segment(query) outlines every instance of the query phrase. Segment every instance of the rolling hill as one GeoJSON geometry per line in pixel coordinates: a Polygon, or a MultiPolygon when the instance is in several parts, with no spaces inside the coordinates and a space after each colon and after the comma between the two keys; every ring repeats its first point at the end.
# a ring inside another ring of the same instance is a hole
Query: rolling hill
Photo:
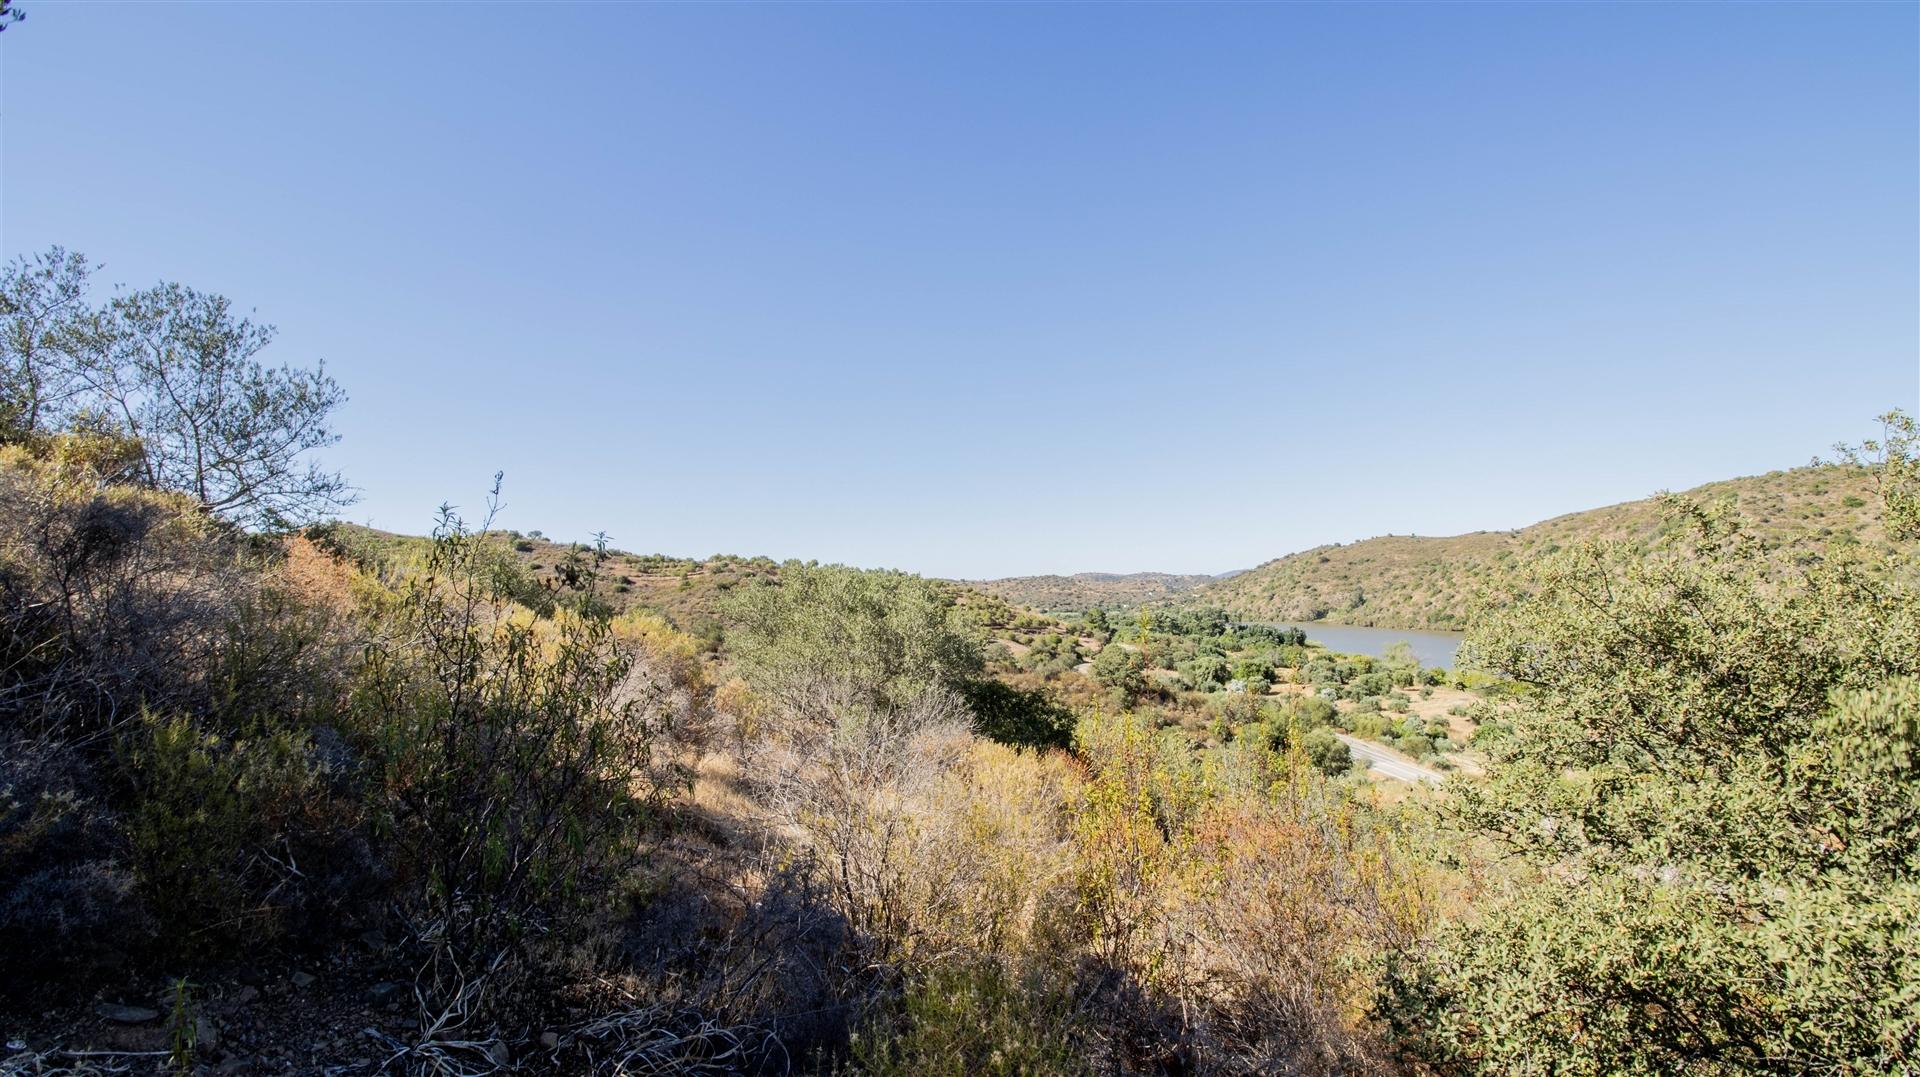
{"type": "MultiPolygon", "coordinates": [[[[1456,630],[1465,628],[1476,600],[1514,579],[1517,567],[1530,559],[1586,540],[1622,540],[1652,548],[1671,528],[1656,497],[1556,517],[1515,531],[1479,532],[1449,537],[1385,536],[1343,545],[1322,546],[1276,559],[1247,572],[1180,593],[1177,601],[1218,605],[1240,619],[1268,621],[1312,621],[1396,628],[1456,630]]],[[[1684,496],[1703,502],[1731,502],[1760,535],[1789,547],[1810,549],[1832,541],[1877,545],[1884,541],[1872,479],[1863,470],[1822,465],[1717,482],[1686,491],[1684,496]]]]}
{"type": "MultiPolygon", "coordinates": [[[[698,632],[715,620],[722,597],[734,587],[763,578],[778,578],[779,564],[767,558],[720,555],[705,559],[678,558],[659,554],[638,554],[617,549],[608,551],[595,593],[615,614],[634,609],[652,610],[683,631],[698,632]]],[[[333,523],[308,533],[368,568],[390,575],[413,570],[425,556],[430,544],[426,537],[393,533],[353,524],[333,523]]],[[[570,558],[590,558],[590,551],[582,544],[551,541],[538,532],[496,531],[487,535],[518,566],[531,588],[556,588],[570,558]]]]}
{"type": "MultiPolygon", "coordinates": [[[[733,589],[780,578],[781,564],[769,558],[720,554],[702,560],[608,549],[593,595],[615,615],[640,610],[657,614],[678,630],[716,640],[724,599],[733,589]]],[[[541,591],[556,596],[570,561],[591,559],[591,550],[583,544],[554,541],[540,532],[494,531],[485,536],[518,571],[518,582],[508,587],[518,601],[538,609],[541,591]]],[[[388,579],[420,569],[432,543],[427,537],[395,533],[355,524],[336,522],[309,529],[309,537],[388,579]]],[[[992,635],[1017,623],[1026,630],[1065,627],[1016,607],[1025,605],[963,583],[944,581],[953,599],[992,635]]]]}
{"type": "Polygon", "coordinates": [[[1015,604],[1051,612],[1077,612],[1092,607],[1134,607],[1163,601],[1227,578],[1223,576],[1145,572],[1122,574],[1088,572],[1070,575],[1046,575],[963,582],[967,585],[1015,604]]]}

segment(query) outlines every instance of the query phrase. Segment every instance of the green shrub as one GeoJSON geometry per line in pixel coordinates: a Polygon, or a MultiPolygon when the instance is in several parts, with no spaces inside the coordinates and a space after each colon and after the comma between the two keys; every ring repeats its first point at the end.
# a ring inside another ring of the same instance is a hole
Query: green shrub
{"type": "Polygon", "coordinates": [[[605,618],[572,613],[542,621],[516,615],[511,596],[500,589],[484,537],[443,508],[426,569],[408,580],[395,616],[395,637],[407,641],[376,654],[357,689],[356,712],[378,743],[387,821],[407,884],[426,917],[444,925],[445,939],[462,960],[488,959],[539,934],[564,933],[578,925],[574,915],[601,902],[643,850],[646,825],[687,780],[666,745],[689,717],[686,703],[657,678],[636,677],[635,654],[617,643],[605,618]]]}
{"type": "Polygon", "coordinates": [[[1316,768],[1328,775],[1338,775],[1351,770],[1353,761],[1349,747],[1326,728],[1315,728],[1300,738],[1301,747],[1316,768]]]}
{"type": "Polygon", "coordinates": [[[0,998],[34,998],[37,1003],[64,987],[84,988],[90,981],[148,945],[157,929],[127,859],[122,821],[107,805],[100,781],[80,752],[46,741],[19,739],[0,743],[0,936],[12,941],[0,948],[0,998]]]}
{"type": "Polygon", "coordinates": [[[1216,654],[1200,654],[1179,664],[1178,671],[1199,690],[1210,690],[1225,684],[1231,677],[1231,667],[1225,658],[1216,654]]]}
{"type": "Polygon", "coordinates": [[[1093,659],[1091,672],[1095,681],[1117,693],[1123,701],[1146,693],[1148,686],[1145,674],[1146,660],[1141,653],[1116,644],[1108,644],[1093,659]]]}
{"type": "Polygon", "coordinates": [[[1497,721],[1482,721],[1476,725],[1469,742],[1473,748],[1489,748],[1512,733],[1512,726],[1508,723],[1497,721]]]}
{"type": "MultiPolygon", "coordinates": [[[[1685,561],[1655,564],[1627,545],[1597,543],[1541,564],[1531,591],[1468,641],[1475,661],[1528,687],[1513,697],[1510,733],[1484,721],[1474,739],[1492,749],[1486,781],[1462,784],[1447,803],[1455,823],[1506,850],[1505,868],[1528,882],[1444,930],[1410,961],[1392,968],[1381,1009],[1406,1045],[1448,1072],[1902,1073],[1915,1068],[1920,1029],[1914,984],[1920,981],[1920,796],[1920,596],[1912,588],[1912,548],[1871,567],[1846,550],[1789,564],[1724,514],[1673,498],[1670,516],[1691,538],[1685,561]]],[[[1898,468],[1880,486],[1898,496],[1898,468]]]]}
{"type": "Polygon", "coordinates": [[[1289,696],[1282,705],[1282,713],[1302,729],[1310,729],[1331,724],[1335,721],[1338,711],[1332,703],[1316,696],[1289,696]]]}
{"type": "Polygon", "coordinates": [[[962,694],[974,718],[974,730],[981,735],[1011,746],[1035,748],[1064,748],[1070,746],[1075,719],[1071,711],[1053,702],[1043,691],[1018,689],[992,679],[982,679],[967,685],[962,694]]]}
{"type": "Polygon", "coordinates": [[[810,692],[825,682],[858,693],[877,706],[902,705],[931,690],[960,691],[984,670],[980,636],[943,586],[911,574],[789,562],[781,567],[779,579],[739,589],[725,605],[729,634],[741,672],[757,690],[774,697],[810,692]]]}
{"type": "Polygon", "coordinates": [[[1263,659],[1252,658],[1240,660],[1233,665],[1232,678],[1248,681],[1257,680],[1270,683],[1272,679],[1274,663],[1263,659]]]}
{"type": "Polygon", "coordinates": [[[1354,735],[1369,739],[1381,740],[1386,737],[1390,728],[1386,721],[1376,714],[1356,713],[1349,722],[1349,729],[1354,735]]]}
{"type": "Polygon", "coordinates": [[[121,767],[131,787],[126,823],[132,863],[141,893],[162,931],[161,944],[169,953],[209,954],[234,944],[273,937],[292,925],[309,934],[325,919],[329,904],[366,882],[370,871],[354,833],[355,809],[335,805],[328,791],[328,766],[312,754],[303,738],[288,732],[232,741],[205,732],[189,718],[147,714],[125,742],[121,767]]]}
{"type": "Polygon", "coordinates": [[[885,1077],[1047,1077],[1091,1072],[1078,1039],[1085,1023],[1066,987],[1038,971],[1012,972],[989,960],[938,966],[910,983],[896,1004],[863,1027],[853,1040],[854,1073],[885,1077]]]}

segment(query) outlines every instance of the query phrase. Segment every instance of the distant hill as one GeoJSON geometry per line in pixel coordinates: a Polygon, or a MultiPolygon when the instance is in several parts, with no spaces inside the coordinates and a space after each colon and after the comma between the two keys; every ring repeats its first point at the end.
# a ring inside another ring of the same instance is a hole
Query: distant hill
{"type": "Polygon", "coordinates": [[[1161,601],[1224,579],[1230,574],[1221,576],[1143,572],[1123,574],[1089,572],[1070,575],[1045,575],[978,581],[964,581],[967,585],[1015,604],[1052,612],[1076,612],[1092,607],[1133,607],[1161,601]]]}
{"type": "MultiPolygon", "coordinates": [[[[1179,601],[1216,605],[1245,620],[1324,621],[1377,627],[1451,630],[1464,629],[1475,600],[1513,581],[1517,567],[1529,559],[1582,541],[1606,539],[1641,543],[1651,551],[1668,528],[1655,497],[1553,518],[1516,531],[1480,532],[1450,537],[1386,536],[1344,545],[1324,546],[1285,556],[1238,575],[1183,592],[1179,601]]],[[[1686,492],[1686,496],[1702,502],[1731,501],[1762,535],[1791,547],[1811,549],[1831,541],[1879,544],[1884,541],[1875,493],[1866,471],[1836,466],[1817,466],[1713,483],[1686,492]]]]}

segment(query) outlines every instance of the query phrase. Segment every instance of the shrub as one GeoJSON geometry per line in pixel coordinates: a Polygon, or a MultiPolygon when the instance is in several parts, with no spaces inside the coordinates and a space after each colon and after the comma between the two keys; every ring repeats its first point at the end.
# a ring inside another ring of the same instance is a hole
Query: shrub
{"type": "Polygon", "coordinates": [[[854,1040],[853,1061],[859,1073],[875,1075],[970,1077],[1042,1077],[1089,1073],[1079,1035],[1086,1021],[1074,1003],[1069,987],[1038,967],[1009,970],[996,960],[978,960],[940,965],[911,981],[896,1003],[865,1026],[854,1040]]]}
{"type": "Polygon", "coordinates": [[[339,926],[333,914],[371,882],[371,866],[354,830],[358,811],[330,802],[327,768],[296,735],[284,733],[231,742],[204,732],[188,717],[145,715],[125,748],[124,770],[133,786],[127,821],[131,861],[147,904],[165,931],[160,943],[173,954],[208,954],[232,944],[273,938],[291,924],[314,942],[321,925],[339,926]]]}
{"type": "Polygon", "coordinates": [[[1912,590],[1910,548],[1872,573],[1847,550],[1789,567],[1727,516],[1673,499],[1669,512],[1692,535],[1686,560],[1653,563],[1626,545],[1600,544],[1566,551],[1540,567],[1530,595],[1483,628],[1467,648],[1477,661],[1528,686],[1513,698],[1510,733],[1492,741],[1493,721],[1479,727],[1492,751],[1487,782],[1466,784],[1447,802],[1456,822],[1502,847],[1523,885],[1442,932],[1431,949],[1397,968],[1382,1006],[1409,1045],[1445,1068],[1465,1072],[1742,1072],[1775,1069],[1856,1073],[1902,1072],[1915,1064],[1914,982],[1920,956],[1911,925],[1920,912],[1914,749],[1920,727],[1920,597],[1912,590]]]}
{"type": "Polygon", "coordinates": [[[1288,696],[1282,705],[1283,713],[1289,721],[1304,730],[1332,724],[1335,720],[1338,712],[1332,703],[1316,696],[1296,696],[1288,696]]]}
{"type": "Polygon", "coordinates": [[[823,682],[864,695],[874,706],[900,705],[929,690],[958,691],[984,670],[980,641],[946,590],[915,575],[788,562],[777,579],[743,589],[724,605],[739,670],[758,691],[773,697],[790,695],[804,703],[823,682]]]}
{"type": "Polygon", "coordinates": [[[897,959],[910,949],[919,934],[910,926],[921,921],[929,907],[946,907],[944,886],[933,897],[920,888],[925,863],[925,800],[968,750],[968,716],[961,698],[938,688],[922,692],[901,704],[872,705],[867,691],[818,682],[808,697],[790,691],[779,703],[779,719],[760,742],[749,745],[747,774],[761,802],[775,818],[804,836],[801,847],[823,866],[836,907],[858,940],[876,960],[897,959]]]}
{"type": "Polygon", "coordinates": [[[1386,722],[1376,714],[1369,714],[1362,712],[1356,712],[1349,722],[1348,727],[1353,734],[1370,739],[1383,739],[1390,728],[1386,722]]]}
{"type": "Polygon", "coordinates": [[[1091,672],[1096,682],[1119,693],[1128,699],[1144,694],[1148,687],[1145,672],[1147,666],[1145,658],[1140,652],[1115,644],[1108,644],[1093,659],[1091,672]]]}
{"type": "Polygon", "coordinates": [[[1315,728],[1300,737],[1300,746],[1317,770],[1328,775],[1338,775],[1351,770],[1353,761],[1349,747],[1326,728],[1315,728]]]}
{"type": "Polygon", "coordinates": [[[1054,702],[1042,691],[1017,689],[996,680],[983,678],[968,685],[963,691],[967,706],[972,713],[974,732],[1003,744],[1033,748],[1065,748],[1071,744],[1074,719],[1070,711],[1054,702]]]}
{"type": "Polygon", "coordinates": [[[1241,737],[1201,766],[1176,729],[1154,733],[1137,717],[1088,715],[1080,727],[1080,744],[1089,775],[1074,810],[1079,930],[1089,953],[1126,978],[1134,997],[1160,1001],[1163,1012],[1103,995],[1098,1004],[1107,1035],[1167,1050],[1177,1043],[1204,1044],[1205,1061],[1225,1072],[1269,1073],[1388,1072],[1388,1051],[1351,1018],[1375,987],[1371,954],[1405,946],[1418,938],[1427,916],[1422,896],[1440,889],[1396,850],[1396,840],[1304,764],[1304,753],[1272,753],[1254,737],[1241,737]]]}
{"type": "Polygon", "coordinates": [[[0,997],[24,998],[68,986],[79,988],[149,944],[157,928],[128,862],[121,822],[106,804],[97,775],[78,751],[48,742],[13,739],[0,744],[0,932],[10,943],[0,947],[0,997]]]}
{"type": "Polygon", "coordinates": [[[408,579],[393,619],[396,640],[376,656],[358,689],[357,710],[380,749],[387,817],[422,913],[443,925],[446,941],[461,961],[486,960],[518,948],[533,933],[572,928],[572,913],[593,906],[642,851],[644,827],[659,807],[686,783],[672,747],[690,710],[670,678],[637,659],[604,619],[567,612],[542,621],[518,611],[494,574],[484,527],[474,532],[444,508],[425,570],[408,579]]]}
{"type": "Polygon", "coordinates": [[[1224,657],[1211,653],[1198,655],[1178,665],[1179,672],[1198,689],[1209,690],[1225,684],[1232,675],[1232,668],[1224,657]]]}
{"type": "Polygon", "coordinates": [[[214,687],[206,676],[209,658],[236,612],[235,600],[254,586],[240,539],[198,513],[181,497],[119,487],[102,488],[99,474],[50,457],[38,458],[15,446],[0,449],[0,570],[0,724],[71,739],[92,735],[121,719],[140,701],[174,710],[205,710],[214,687]]]}

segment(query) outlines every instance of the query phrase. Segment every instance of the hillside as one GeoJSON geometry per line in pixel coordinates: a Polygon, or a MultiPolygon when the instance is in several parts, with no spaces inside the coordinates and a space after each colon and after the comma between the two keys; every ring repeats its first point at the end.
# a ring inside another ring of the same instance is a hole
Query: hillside
{"type": "MultiPolygon", "coordinates": [[[[642,609],[659,615],[675,628],[708,640],[717,640],[722,600],[734,588],[780,578],[781,565],[770,558],[724,555],[695,559],[608,549],[600,566],[595,595],[616,615],[642,609]]],[[[387,579],[412,570],[427,553],[431,541],[423,536],[404,535],[352,524],[332,523],[309,532],[313,537],[387,579]]],[[[521,572],[521,583],[509,589],[528,594],[524,604],[539,606],[537,591],[557,592],[568,564],[576,560],[591,562],[591,550],[580,544],[552,541],[539,532],[495,531],[488,536],[521,572]]],[[[1027,630],[1061,628],[1057,622],[1016,607],[1026,605],[972,585],[937,581],[995,639],[1015,628],[1027,630]]]]}
{"type": "MultiPolygon", "coordinates": [[[[778,564],[769,558],[720,555],[700,560],[656,554],[638,554],[615,549],[607,551],[596,593],[616,614],[643,608],[661,614],[678,629],[699,634],[715,620],[721,598],[734,587],[765,577],[778,577],[778,564]]],[[[424,537],[397,534],[352,524],[331,524],[324,527],[324,540],[365,567],[390,575],[410,568],[426,552],[430,541],[424,537]]],[[[552,590],[572,558],[591,560],[591,551],[581,545],[550,540],[538,532],[497,531],[489,534],[513,559],[531,586],[552,590]]]]}
{"type": "Polygon", "coordinates": [[[1161,601],[1222,580],[1224,576],[1143,572],[1122,574],[1087,572],[1070,575],[1044,575],[964,582],[969,586],[1001,598],[1011,603],[1051,612],[1076,612],[1092,607],[1132,607],[1161,601]]]}
{"type": "MultiPolygon", "coordinates": [[[[1365,626],[1447,630],[1464,628],[1476,600],[1512,579],[1517,567],[1533,557],[1587,540],[1622,540],[1653,548],[1668,529],[1656,497],[1556,517],[1515,531],[1481,532],[1449,537],[1386,536],[1343,545],[1322,546],[1279,558],[1245,573],[1182,593],[1178,601],[1218,605],[1239,618],[1272,621],[1326,621],[1365,626]]],[[[1712,483],[1686,492],[1686,496],[1704,502],[1732,502],[1760,534],[1791,548],[1811,548],[1831,540],[1878,544],[1883,541],[1871,479],[1864,471],[1822,465],[1712,483]]]]}

